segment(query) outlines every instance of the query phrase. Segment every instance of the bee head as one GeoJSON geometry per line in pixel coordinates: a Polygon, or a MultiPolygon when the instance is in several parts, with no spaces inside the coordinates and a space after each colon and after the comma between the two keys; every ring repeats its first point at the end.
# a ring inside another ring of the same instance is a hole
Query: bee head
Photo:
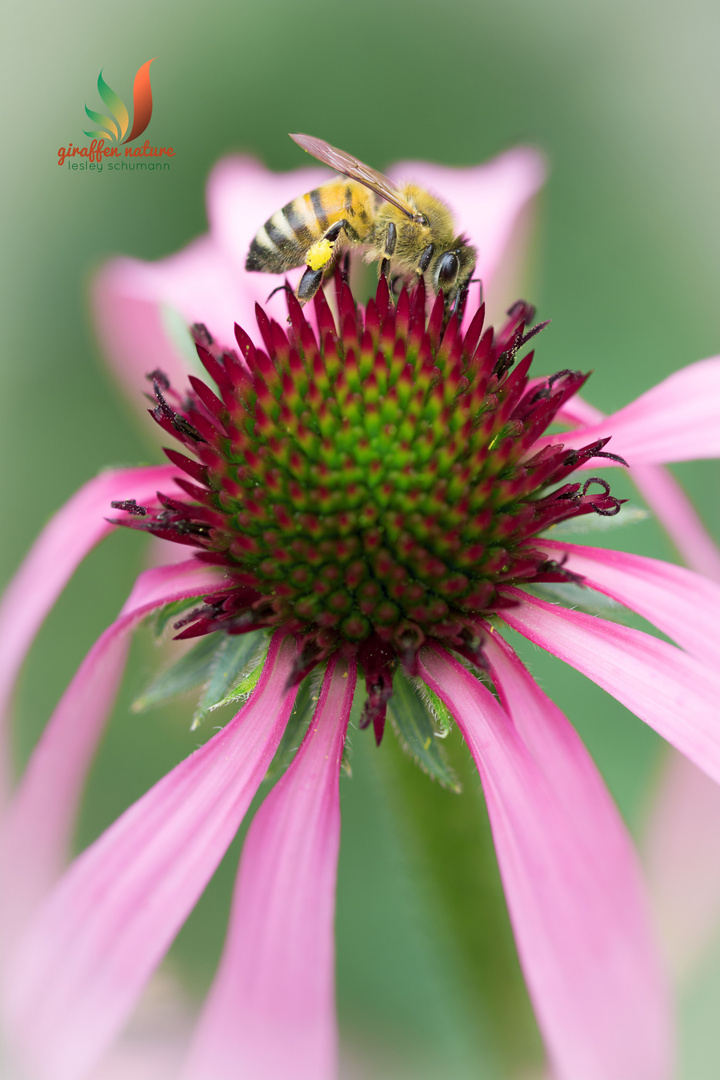
{"type": "Polygon", "coordinates": [[[431,282],[433,289],[436,293],[441,290],[447,295],[452,294],[468,282],[474,270],[476,259],[476,250],[467,243],[464,237],[458,237],[451,248],[439,254],[431,270],[431,282]]]}

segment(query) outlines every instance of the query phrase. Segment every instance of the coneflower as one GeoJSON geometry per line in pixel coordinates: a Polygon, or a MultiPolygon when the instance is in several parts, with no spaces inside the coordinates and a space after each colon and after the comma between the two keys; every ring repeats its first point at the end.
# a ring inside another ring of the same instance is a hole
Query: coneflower
{"type": "Polygon", "coordinates": [[[387,711],[424,770],[452,784],[435,733],[455,721],[479,768],[521,963],[555,1074],[561,1080],[668,1080],[672,1067],[672,1020],[632,846],[602,780],[570,723],[535,683],[503,635],[510,626],[593,679],[719,780],[717,614],[720,589],[694,572],[635,555],[567,543],[556,527],[581,517],[623,514],[599,468],[718,454],[719,363],[711,359],[680,372],[614,416],[583,423],[577,395],[587,375],[568,370],[533,378],[528,344],[541,331],[528,304],[516,303],[499,332],[485,327],[482,307],[444,325],[441,296],[427,309],[422,286],[393,302],[383,281],[364,310],[339,282],[333,309],[321,292],[308,313],[287,293],[288,322],[279,323],[257,308],[259,336],[238,328],[232,348],[209,326],[194,327],[204,378],[152,371],[152,416],[173,442],[169,465],[109,473],[91,482],[53,519],[6,596],[0,617],[8,688],[41,616],[84,551],[117,522],[183,546],[189,557],[142,573],[118,619],[91,649],[52,717],[2,820],[4,1010],[10,1043],[30,1075],[41,1080],[82,1080],[113,1040],[228,847],[270,765],[280,777],[257,812],[245,841],[225,951],[186,1062],[182,1080],[332,1080],[336,1073],[333,922],[340,823],[338,782],[351,708],[381,744],[387,711]],[[242,705],[227,725],[156,784],[62,874],[62,862],[87,769],[123,669],[129,634],[148,615],[197,643],[164,677],[166,688],[203,672],[196,722],[222,699],[242,705]],[[637,611],[673,640],[673,644],[590,613],[600,592],[637,611]],[[572,434],[549,434],[553,420],[576,422],[572,434]]]}

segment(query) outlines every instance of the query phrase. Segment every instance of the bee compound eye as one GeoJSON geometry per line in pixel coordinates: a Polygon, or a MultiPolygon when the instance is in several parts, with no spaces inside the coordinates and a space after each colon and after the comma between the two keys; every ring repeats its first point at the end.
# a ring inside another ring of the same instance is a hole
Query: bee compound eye
{"type": "Polygon", "coordinates": [[[460,262],[456,253],[452,252],[445,252],[441,257],[438,263],[437,272],[437,282],[439,287],[451,285],[455,282],[460,268],[460,262]]]}

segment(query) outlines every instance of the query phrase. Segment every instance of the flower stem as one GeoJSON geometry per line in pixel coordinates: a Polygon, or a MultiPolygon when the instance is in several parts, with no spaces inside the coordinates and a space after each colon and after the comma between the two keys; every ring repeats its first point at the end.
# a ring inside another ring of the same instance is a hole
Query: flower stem
{"type": "Polygon", "coordinates": [[[462,986],[469,1013],[477,1015],[484,1039],[491,1041],[504,1077],[524,1075],[543,1061],[542,1046],[520,968],[501,885],[485,803],[476,771],[459,733],[453,729],[444,745],[463,790],[459,796],[433,782],[411,763],[394,739],[387,740],[382,765],[398,798],[392,800],[406,838],[409,857],[435,916],[434,923],[462,986]]]}

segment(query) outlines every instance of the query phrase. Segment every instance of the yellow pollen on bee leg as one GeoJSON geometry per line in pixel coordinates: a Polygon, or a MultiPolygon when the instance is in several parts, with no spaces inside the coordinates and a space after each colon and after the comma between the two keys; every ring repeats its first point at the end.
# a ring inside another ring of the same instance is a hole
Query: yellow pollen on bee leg
{"type": "Polygon", "coordinates": [[[306,257],[306,265],[312,270],[318,270],[326,266],[332,256],[334,244],[326,239],[321,239],[313,244],[308,250],[306,257]]]}

